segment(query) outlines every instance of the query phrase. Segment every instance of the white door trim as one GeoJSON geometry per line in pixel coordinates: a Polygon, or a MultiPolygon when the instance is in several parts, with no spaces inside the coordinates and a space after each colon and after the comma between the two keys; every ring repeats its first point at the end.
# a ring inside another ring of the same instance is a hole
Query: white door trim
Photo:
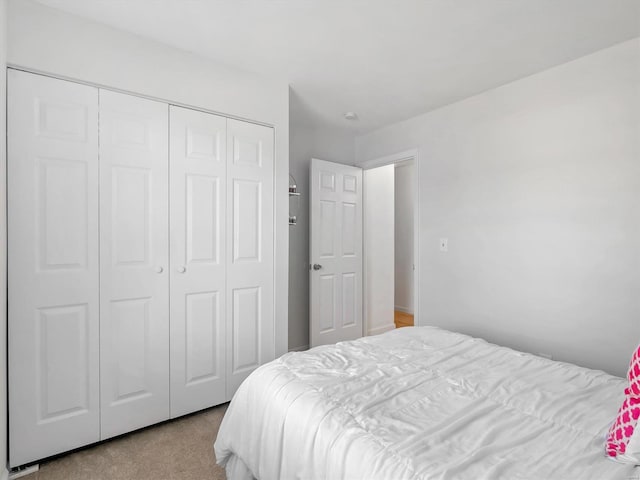
{"type": "Polygon", "coordinates": [[[411,149],[403,151],[397,153],[364,161],[355,165],[365,170],[392,164],[413,160],[417,163],[418,153],[419,153],[418,149],[411,149]]]}
{"type": "MultiPolygon", "coordinates": [[[[420,191],[419,184],[420,172],[419,151],[417,148],[402,151],[388,155],[366,160],[355,165],[365,170],[375,168],[391,164],[396,164],[408,161],[413,161],[415,174],[414,183],[414,263],[415,267],[414,282],[414,321],[416,326],[426,325],[420,317],[421,307],[420,283],[421,273],[420,267],[421,263],[420,258],[420,224],[420,191]]],[[[363,288],[363,319],[367,318],[366,306],[368,301],[366,284],[367,280],[366,275],[362,275],[365,288],[363,288]]],[[[363,258],[366,254],[366,248],[363,237],[363,258]]],[[[366,332],[364,322],[363,323],[363,336],[366,332]]]]}

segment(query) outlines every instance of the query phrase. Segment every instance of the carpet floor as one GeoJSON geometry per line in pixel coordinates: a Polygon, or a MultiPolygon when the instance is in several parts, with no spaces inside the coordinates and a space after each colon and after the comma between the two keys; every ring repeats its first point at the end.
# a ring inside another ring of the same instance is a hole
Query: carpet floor
{"type": "Polygon", "coordinates": [[[38,472],[25,476],[20,480],[226,480],[224,470],[215,464],[213,445],[222,419],[227,408],[225,404],[202,412],[119,437],[85,449],[42,463],[38,472]]]}

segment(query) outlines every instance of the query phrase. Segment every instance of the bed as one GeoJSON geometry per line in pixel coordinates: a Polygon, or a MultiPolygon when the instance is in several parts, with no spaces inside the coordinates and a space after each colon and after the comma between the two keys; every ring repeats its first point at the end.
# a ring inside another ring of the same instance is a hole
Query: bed
{"type": "Polygon", "coordinates": [[[259,368],[240,386],[225,415],[214,447],[218,463],[226,468],[228,480],[319,479],[480,479],[575,480],[640,479],[640,469],[608,460],[604,454],[604,438],[622,400],[625,380],[608,374],[515,351],[475,338],[432,327],[415,327],[396,330],[380,335],[285,355],[259,368]]]}

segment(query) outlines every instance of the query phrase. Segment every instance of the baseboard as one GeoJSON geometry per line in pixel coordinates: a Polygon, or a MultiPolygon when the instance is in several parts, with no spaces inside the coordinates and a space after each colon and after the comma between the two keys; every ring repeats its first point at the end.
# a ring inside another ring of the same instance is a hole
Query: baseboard
{"type": "Polygon", "coordinates": [[[35,464],[28,467],[18,470],[11,472],[4,471],[3,474],[2,480],[6,479],[10,480],[14,480],[31,474],[39,471],[39,464],[35,464]]]}
{"type": "Polygon", "coordinates": [[[384,333],[391,330],[396,329],[395,324],[391,323],[393,324],[390,324],[379,327],[369,330],[368,335],[367,333],[368,336],[380,334],[384,333]]]}
{"type": "Polygon", "coordinates": [[[290,348],[289,348],[288,352],[304,351],[309,350],[309,345],[304,345],[296,347],[290,348]]]}
{"type": "Polygon", "coordinates": [[[395,305],[397,306],[394,306],[395,311],[398,311],[404,313],[413,315],[414,313],[412,309],[395,305]]]}

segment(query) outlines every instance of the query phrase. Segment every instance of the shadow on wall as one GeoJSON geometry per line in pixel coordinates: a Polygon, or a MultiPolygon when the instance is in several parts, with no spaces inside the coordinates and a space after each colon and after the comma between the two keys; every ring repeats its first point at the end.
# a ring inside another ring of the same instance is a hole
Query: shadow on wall
{"type": "Polygon", "coordinates": [[[320,124],[313,119],[313,113],[295,91],[290,87],[290,133],[289,137],[290,153],[290,174],[295,178],[300,196],[290,201],[291,207],[297,207],[297,225],[289,226],[289,350],[299,350],[308,348],[309,341],[309,174],[311,157],[349,165],[355,165],[355,134],[346,127],[341,129],[320,124]]]}

